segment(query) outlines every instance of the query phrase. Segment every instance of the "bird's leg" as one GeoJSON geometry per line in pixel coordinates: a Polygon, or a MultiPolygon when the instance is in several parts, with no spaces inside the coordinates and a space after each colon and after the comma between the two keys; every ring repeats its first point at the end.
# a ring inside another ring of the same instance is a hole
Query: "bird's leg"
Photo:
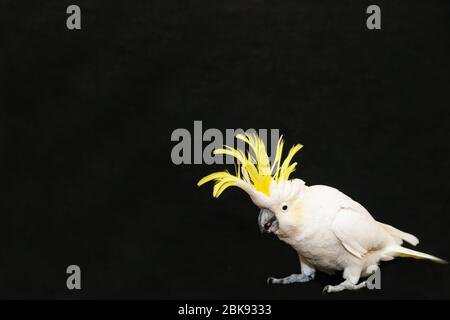
{"type": "Polygon", "coordinates": [[[278,278],[270,277],[267,279],[267,283],[270,284],[283,284],[300,283],[307,282],[313,279],[315,274],[311,275],[307,275],[302,273],[303,274],[292,274],[286,277],[282,278],[278,278]]]}
{"type": "Polygon", "coordinates": [[[313,280],[315,275],[315,269],[300,260],[302,273],[300,274],[293,274],[284,278],[276,278],[270,277],[267,279],[267,283],[270,284],[281,284],[302,283],[307,282],[313,280]]]}
{"type": "Polygon", "coordinates": [[[368,277],[372,275],[378,271],[379,270],[379,266],[376,264],[372,265],[369,265],[364,271],[363,269],[361,276],[364,277],[368,277]]]}
{"type": "Polygon", "coordinates": [[[361,267],[357,266],[358,267],[352,266],[354,267],[349,267],[344,270],[343,276],[345,280],[338,285],[334,286],[328,285],[324,287],[323,292],[326,293],[330,293],[339,292],[345,290],[357,290],[366,287],[366,282],[364,281],[358,284],[361,272],[361,267]]]}
{"type": "Polygon", "coordinates": [[[357,290],[366,287],[366,282],[364,281],[358,284],[355,284],[349,281],[350,280],[345,280],[345,281],[335,286],[328,285],[324,287],[323,292],[326,293],[332,293],[339,292],[345,290],[357,290]]]}

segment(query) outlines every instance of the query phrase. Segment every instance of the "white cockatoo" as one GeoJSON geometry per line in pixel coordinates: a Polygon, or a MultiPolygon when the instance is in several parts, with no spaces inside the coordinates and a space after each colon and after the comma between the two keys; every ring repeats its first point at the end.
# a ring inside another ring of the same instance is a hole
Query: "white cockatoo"
{"type": "Polygon", "coordinates": [[[420,259],[426,259],[445,264],[443,259],[402,247],[403,240],[414,246],[419,242],[415,236],[401,231],[389,225],[377,222],[363,206],[338,190],[328,186],[320,185],[308,186],[300,179],[289,179],[290,174],[294,171],[297,163],[291,163],[292,158],[303,147],[299,143],[290,149],[286,158],[282,162],[283,138],[279,139],[273,164],[271,164],[263,142],[255,133],[235,136],[249,145],[249,151],[246,155],[244,150],[235,149],[227,146],[223,149],[214,150],[214,153],[232,156],[237,159],[236,174],[233,175],[226,171],[213,173],[198,181],[199,186],[209,181],[215,180],[213,196],[217,197],[228,187],[235,186],[244,190],[250,197],[253,203],[260,208],[258,223],[262,232],[274,233],[280,239],[294,248],[300,259],[301,273],[288,276],[284,278],[268,278],[268,283],[285,284],[314,280],[316,270],[330,274],[336,271],[343,271],[344,282],[334,286],[326,285],[323,292],[338,292],[346,289],[353,290],[365,287],[366,281],[358,283],[361,277],[366,277],[377,271],[380,261],[387,261],[397,257],[410,257],[420,259]]]}

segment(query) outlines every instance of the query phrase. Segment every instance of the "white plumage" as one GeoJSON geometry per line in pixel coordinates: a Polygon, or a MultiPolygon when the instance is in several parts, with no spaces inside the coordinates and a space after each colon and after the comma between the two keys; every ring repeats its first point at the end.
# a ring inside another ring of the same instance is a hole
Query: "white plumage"
{"type": "Polygon", "coordinates": [[[423,253],[402,247],[404,241],[416,246],[419,241],[415,236],[399,230],[391,226],[376,221],[363,206],[335,188],[322,185],[308,186],[300,179],[289,180],[289,174],[294,171],[296,163],[290,165],[290,161],[301,145],[294,146],[285,161],[281,165],[281,156],[283,145],[281,138],[278,146],[276,159],[272,167],[269,163],[264,144],[257,136],[238,136],[238,138],[246,142],[255,153],[255,159],[251,156],[245,157],[243,152],[230,148],[216,151],[236,156],[242,164],[237,168],[243,173],[237,172],[235,177],[227,172],[214,173],[200,180],[199,185],[212,180],[216,180],[215,197],[229,186],[236,186],[248,193],[254,204],[261,208],[259,222],[261,230],[274,233],[283,241],[292,246],[298,254],[301,266],[301,274],[294,274],[281,279],[269,278],[269,282],[283,284],[309,281],[314,278],[316,270],[328,273],[343,271],[344,282],[338,285],[324,287],[325,292],[338,292],[346,289],[355,290],[366,286],[365,282],[358,283],[360,279],[375,272],[380,261],[387,261],[399,256],[430,260],[441,263],[446,263],[442,259],[423,253]],[[252,160],[257,160],[255,165],[252,160]]]}

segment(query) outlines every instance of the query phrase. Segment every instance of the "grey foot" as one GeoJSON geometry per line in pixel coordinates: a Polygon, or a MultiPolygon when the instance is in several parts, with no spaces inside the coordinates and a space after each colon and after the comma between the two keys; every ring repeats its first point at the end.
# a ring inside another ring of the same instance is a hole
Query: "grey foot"
{"type": "Polygon", "coordinates": [[[310,275],[300,274],[293,274],[284,278],[278,278],[270,277],[267,279],[267,283],[270,284],[285,284],[298,283],[302,283],[310,281],[314,279],[314,274],[310,275]]]}
{"type": "Polygon", "coordinates": [[[322,292],[325,293],[332,293],[339,292],[345,290],[358,290],[362,288],[366,287],[366,282],[364,281],[358,284],[354,284],[347,280],[338,285],[334,286],[329,285],[325,286],[322,292]]]}

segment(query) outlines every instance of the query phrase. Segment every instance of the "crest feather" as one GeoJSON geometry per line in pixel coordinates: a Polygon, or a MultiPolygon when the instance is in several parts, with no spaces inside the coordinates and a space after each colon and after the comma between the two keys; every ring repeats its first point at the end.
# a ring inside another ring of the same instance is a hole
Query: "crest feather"
{"type": "Polygon", "coordinates": [[[267,153],[265,144],[258,135],[246,133],[245,135],[241,134],[236,135],[236,138],[245,142],[253,153],[254,157],[248,152],[246,157],[244,150],[240,150],[227,146],[222,149],[218,149],[214,150],[214,154],[220,154],[232,156],[237,160],[235,176],[231,174],[227,171],[215,172],[201,179],[196,185],[200,186],[210,181],[215,181],[215,185],[213,189],[213,196],[218,197],[227,188],[235,185],[241,181],[248,184],[256,190],[270,197],[270,186],[273,181],[277,183],[288,180],[291,173],[295,170],[297,163],[290,163],[297,152],[302,148],[301,144],[294,145],[290,150],[282,163],[281,161],[284,144],[282,135],[278,142],[273,165],[271,163],[267,153]]]}

